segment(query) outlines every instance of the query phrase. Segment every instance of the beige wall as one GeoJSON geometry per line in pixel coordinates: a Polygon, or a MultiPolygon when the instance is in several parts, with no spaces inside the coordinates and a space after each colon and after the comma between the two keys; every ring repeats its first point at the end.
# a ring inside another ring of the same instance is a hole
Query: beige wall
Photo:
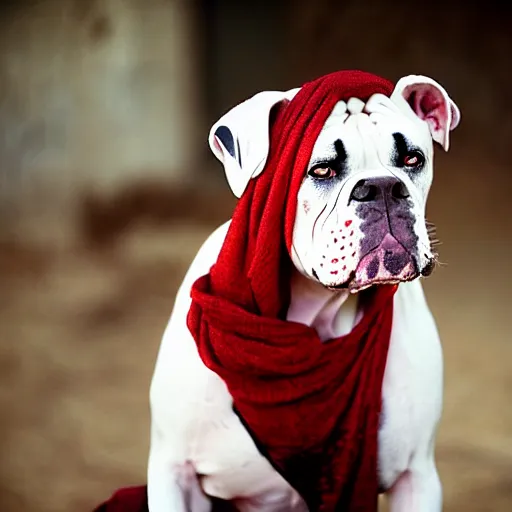
{"type": "Polygon", "coordinates": [[[3,12],[1,25],[2,43],[0,54],[1,98],[0,120],[2,133],[0,139],[1,177],[12,202],[14,194],[43,183],[45,188],[59,189],[78,182],[110,186],[126,179],[141,176],[181,181],[186,170],[196,163],[197,146],[201,136],[202,109],[200,92],[201,72],[197,58],[200,41],[195,36],[194,17],[190,14],[194,3],[183,0],[45,0],[35,3],[24,2],[3,12]]]}

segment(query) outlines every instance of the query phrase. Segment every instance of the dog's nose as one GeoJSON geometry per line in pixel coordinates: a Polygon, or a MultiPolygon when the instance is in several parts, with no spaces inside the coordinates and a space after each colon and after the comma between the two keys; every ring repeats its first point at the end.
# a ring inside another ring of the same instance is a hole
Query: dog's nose
{"type": "Polygon", "coordinates": [[[399,179],[395,177],[375,177],[377,178],[372,178],[361,180],[356,184],[351,194],[351,199],[352,199],[358,202],[369,202],[384,198],[392,198],[398,200],[409,198],[409,193],[405,184],[399,179]]]}

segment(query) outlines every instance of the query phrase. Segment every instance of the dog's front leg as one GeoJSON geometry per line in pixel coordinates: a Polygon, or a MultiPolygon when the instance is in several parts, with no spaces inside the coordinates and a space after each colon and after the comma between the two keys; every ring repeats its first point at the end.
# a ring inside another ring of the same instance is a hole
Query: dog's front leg
{"type": "Polygon", "coordinates": [[[149,512],[210,512],[212,507],[210,501],[202,491],[195,471],[192,465],[186,461],[177,463],[172,462],[173,458],[168,456],[164,447],[152,443],[148,466],[148,504],[149,512]]]}
{"type": "Polygon", "coordinates": [[[414,465],[400,476],[388,493],[390,504],[390,512],[440,512],[442,509],[442,489],[440,481],[433,456],[416,466],[414,465]]]}

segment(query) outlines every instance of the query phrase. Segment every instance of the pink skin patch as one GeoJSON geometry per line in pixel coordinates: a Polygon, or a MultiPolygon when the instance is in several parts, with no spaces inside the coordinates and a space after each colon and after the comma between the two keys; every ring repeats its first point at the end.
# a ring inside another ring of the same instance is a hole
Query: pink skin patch
{"type": "Polygon", "coordinates": [[[188,461],[183,464],[177,465],[173,468],[176,478],[176,482],[182,494],[183,499],[186,505],[186,510],[207,510],[209,505],[209,501],[203,492],[198,478],[196,470],[191,462],[188,461]]]}

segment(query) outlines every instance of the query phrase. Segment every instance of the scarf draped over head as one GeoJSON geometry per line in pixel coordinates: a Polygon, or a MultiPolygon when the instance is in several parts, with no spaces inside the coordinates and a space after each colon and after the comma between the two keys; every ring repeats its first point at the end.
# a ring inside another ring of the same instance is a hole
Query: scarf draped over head
{"type": "Polygon", "coordinates": [[[377,440],[382,384],[392,323],[394,286],[379,286],[371,293],[362,319],[348,335],[322,343],[314,329],[303,324],[285,321],[289,303],[291,263],[290,254],[299,187],[306,173],[315,141],[337,102],[354,97],[367,101],[375,92],[390,96],[394,85],[378,76],[358,71],[340,71],[305,84],[291,101],[279,107],[271,128],[270,151],[265,170],[258,178],[251,180],[235,209],[227,235],[217,260],[208,274],[197,280],[191,290],[192,301],[187,320],[203,363],[224,380],[234,400],[234,408],[262,453],[301,495],[311,511],[373,512],[377,510],[378,483],[377,472],[377,440]]]}

